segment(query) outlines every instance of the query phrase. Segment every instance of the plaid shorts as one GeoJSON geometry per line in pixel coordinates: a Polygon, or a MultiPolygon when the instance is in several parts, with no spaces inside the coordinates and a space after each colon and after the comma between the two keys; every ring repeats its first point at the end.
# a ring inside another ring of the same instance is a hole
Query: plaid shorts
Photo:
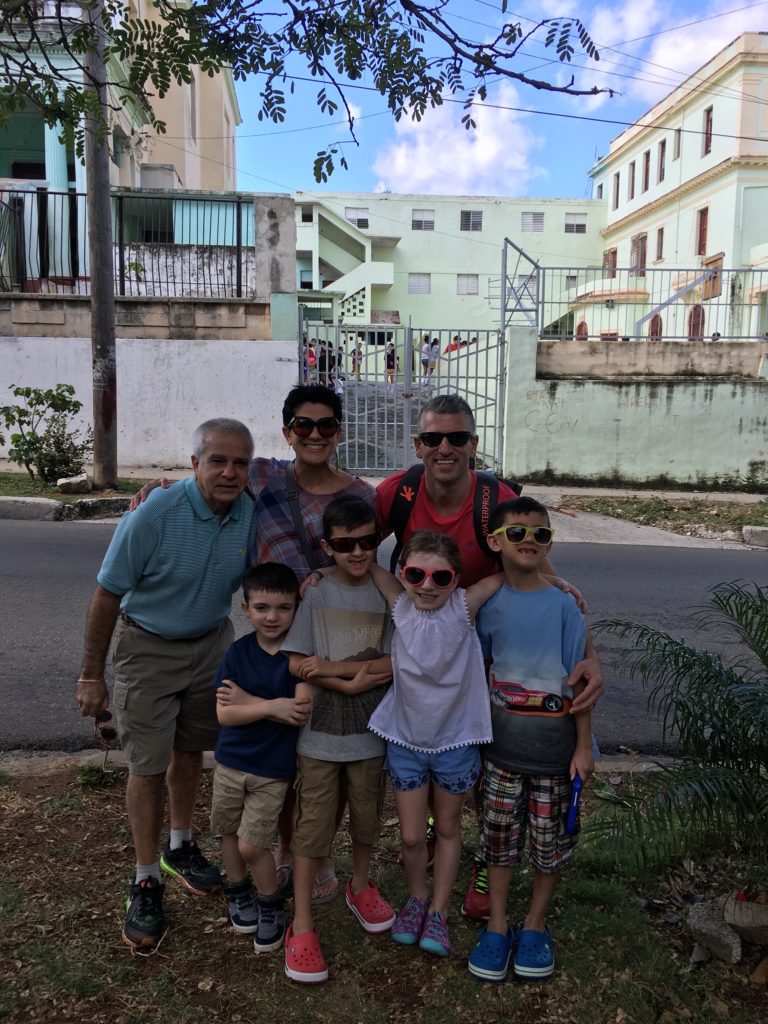
{"type": "Polygon", "coordinates": [[[529,834],[530,859],[534,868],[543,873],[557,873],[571,860],[577,837],[566,832],[565,825],[570,798],[571,784],[568,776],[532,775],[512,772],[485,761],[481,791],[482,810],[481,825],[481,848],[487,863],[500,866],[512,866],[521,863],[527,830],[529,834]]]}

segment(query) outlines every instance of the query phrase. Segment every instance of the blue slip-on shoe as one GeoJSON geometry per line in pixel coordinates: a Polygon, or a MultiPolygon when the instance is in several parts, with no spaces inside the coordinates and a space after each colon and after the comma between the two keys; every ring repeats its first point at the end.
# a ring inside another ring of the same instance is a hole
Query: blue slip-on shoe
{"type": "Polygon", "coordinates": [[[480,933],[477,943],[468,960],[468,969],[471,974],[481,980],[491,982],[501,982],[506,978],[510,959],[516,942],[516,934],[510,927],[505,935],[488,931],[484,928],[480,933]]]}
{"type": "Polygon", "coordinates": [[[514,972],[516,976],[526,979],[544,979],[550,977],[554,972],[555,963],[552,948],[553,937],[547,925],[544,932],[522,929],[517,932],[517,948],[514,961],[514,972]]]}

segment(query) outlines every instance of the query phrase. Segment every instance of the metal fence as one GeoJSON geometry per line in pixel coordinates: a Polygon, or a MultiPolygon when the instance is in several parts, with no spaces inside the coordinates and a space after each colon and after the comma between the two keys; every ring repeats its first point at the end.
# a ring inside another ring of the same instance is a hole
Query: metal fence
{"type": "MultiPolygon", "coordinates": [[[[255,295],[255,224],[253,203],[242,197],[226,198],[188,193],[166,195],[114,192],[112,196],[113,254],[116,296],[239,298],[255,295]]],[[[28,186],[0,191],[0,291],[89,295],[90,287],[86,195],[73,192],[57,192],[28,186]]]]}
{"type": "Polygon", "coordinates": [[[592,340],[654,340],[673,341],[730,340],[747,341],[762,340],[768,330],[768,271],[749,268],[725,269],[717,261],[705,261],[701,267],[662,269],[605,267],[593,268],[537,268],[535,273],[527,275],[523,291],[527,298],[534,294],[537,313],[536,323],[541,337],[592,340]]]}
{"type": "Polygon", "coordinates": [[[418,420],[423,404],[436,394],[450,393],[462,396],[474,410],[478,438],[477,467],[500,470],[503,456],[504,411],[504,335],[495,330],[411,328],[400,325],[329,324],[305,322],[298,350],[304,382],[323,384],[335,390],[343,398],[343,439],[338,451],[341,461],[352,471],[381,476],[412,464],[416,459],[412,438],[417,431],[418,420]],[[428,337],[431,354],[425,370],[422,364],[422,346],[428,337]]]}

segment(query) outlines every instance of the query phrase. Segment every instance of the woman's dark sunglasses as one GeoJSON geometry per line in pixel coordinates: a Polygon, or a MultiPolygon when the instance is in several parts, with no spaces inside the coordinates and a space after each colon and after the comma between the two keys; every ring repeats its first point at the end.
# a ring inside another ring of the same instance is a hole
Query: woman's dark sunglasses
{"type": "Polygon", "coordinates": [[[473,435],[468,431],[455,431],[447,432],[430,431],[418,433],[418,437],[422,444],[429,448],[438,448],[443,439],[447,439],[449,444],[455,448],[463,447],[469,442],[473,435]]]}
{"type": "Polygon", "coordinates": [[[440,589],[444,589],[450,586],[458,574],[452,569],[444,569],[426,570],[421,567],[414,565],[408,565],[403,568],[401,574],[403,579],[411,585],[420,585],[428,577],[430,577],[434,586],[440,589]]]}
{"type": "Polygon", "coordinates": [[[323,417],[318,420],[314,420],[308,417],[299,416],[293,418],[287,426],[291,430],[299,437],[304,438],[310,437],[314,430],[316,428],[321,437],[326,438],[332,437],[340,430],[340,422],[334,417],[323,417]]]}
{"type": "Polygon", "coordinates": [[[352,553],[358,544],[362,551],[371,551],[377,549],[379,542],[379,537],[377,533],[372,533],[359,537],[338,537],[327,539],[327,543],[334,552],[341,553],[352,553]]]}

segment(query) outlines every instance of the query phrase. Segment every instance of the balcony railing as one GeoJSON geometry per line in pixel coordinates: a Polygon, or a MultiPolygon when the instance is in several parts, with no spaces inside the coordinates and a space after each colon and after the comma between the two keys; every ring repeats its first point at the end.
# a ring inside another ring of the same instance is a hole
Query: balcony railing
{"type": "Polygon", "coordinates": [[[529,282],[526,295],[535,292],[540,336],[550,338],[597,340],[654,340],[673,341],[726,340],[751,341],[764,338],[768,329],[768,270],[748,268],[728,269],[705,259],[700,267],[663,269],[606,267],[586,268],[538,268],[533,272],[535,287],[529,282]]]}
{"type": "MultiPolygon", "coordinates": [[[[132,192],[114,192],[112,196],[115,292],[117,296],[243,298],[255,296],[255,227],[253,203],[244,197],[229,198],[181,192],[168,195],[132,192]]],[[[90,266],[87,242],[87,211],[85,194],[55,192],[28,185],[0,190],[0,291],[90,295],[90,266]]]]}

